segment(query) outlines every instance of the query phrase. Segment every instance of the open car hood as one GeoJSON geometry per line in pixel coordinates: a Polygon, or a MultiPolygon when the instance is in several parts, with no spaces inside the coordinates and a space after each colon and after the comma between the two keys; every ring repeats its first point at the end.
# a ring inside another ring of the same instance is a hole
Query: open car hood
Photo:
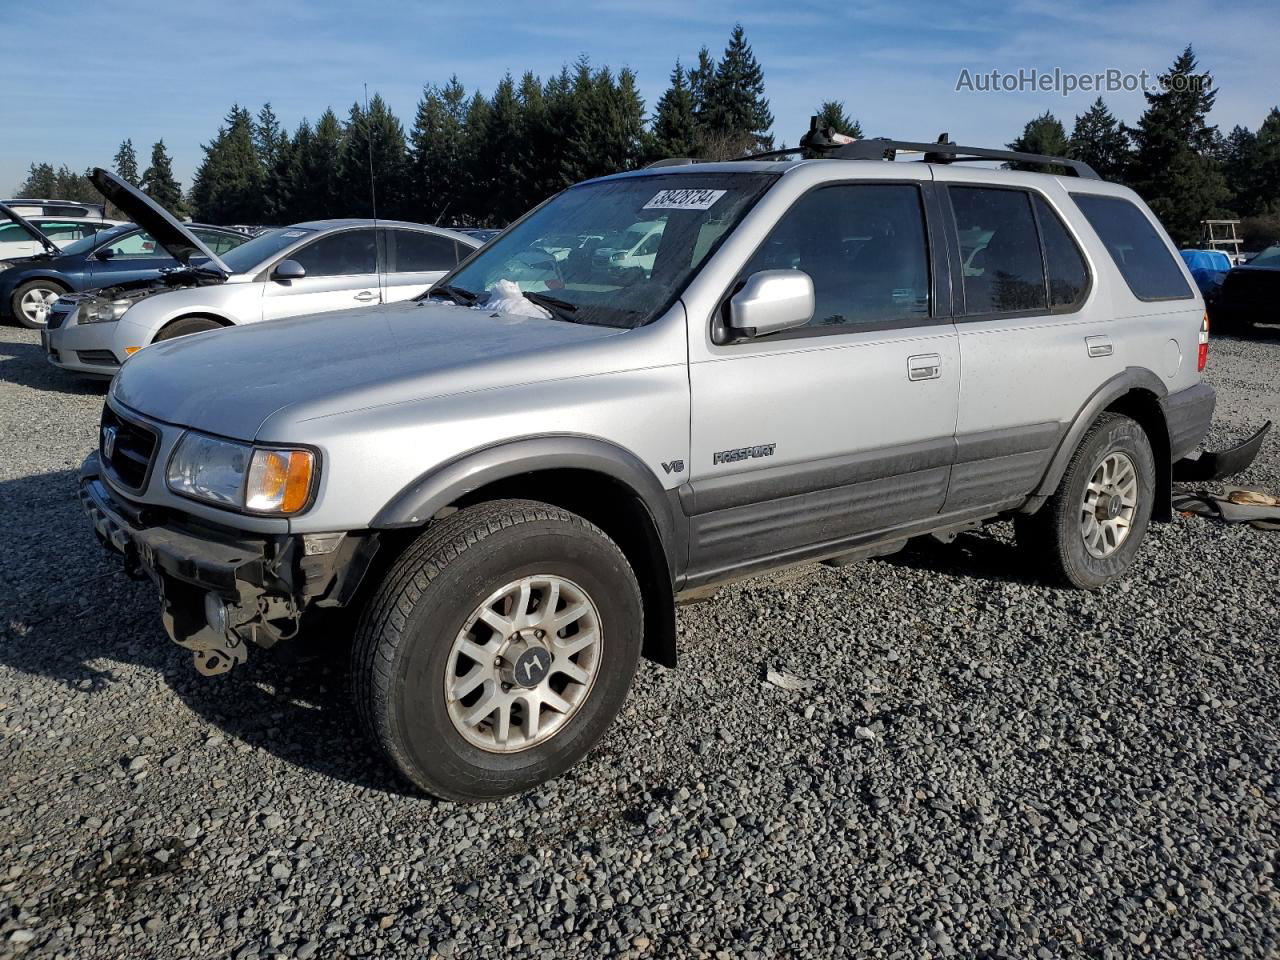
{"type": "Polygon", "coordinates": [[[57,255],[61,250],[40,230],[16,212],[4,204],[0,202],[0,213],[16,224],[33,238],[42,244],[49,253],[57,255]]]}
{"type": "Polygon", "coordinates": [[[198,256],[207,258],[211,265],[229,276],[232,272],[226,264],[192,233],[167,211],[132,185],[107,170],[95,168],[90,178],[95,187],[113,204],[146,232],[183,266],[190,267],[192,258],[198,256]]]}

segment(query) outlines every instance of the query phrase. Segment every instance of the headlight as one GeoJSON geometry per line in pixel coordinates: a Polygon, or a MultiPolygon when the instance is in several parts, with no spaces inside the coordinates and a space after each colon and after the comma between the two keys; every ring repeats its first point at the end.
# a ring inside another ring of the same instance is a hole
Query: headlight
{"type": "Polygon", "coordinates": [[[314,476],[315,456],[310,450],[278,448],[258,448],[189,431],[178,444],[169,460],[166,477],[169,488],[174,492],[218,505],[255,513],[286,515],[295,513],[307,506],[314,476]]]}
{"type": "Polygon", "coordinates": [[[111,301],[94,299],[82,301],[79,317],[79,322],[84,323],[110,322],[119,320],[132,305],[133,301],[123,299],[111,301]]]}

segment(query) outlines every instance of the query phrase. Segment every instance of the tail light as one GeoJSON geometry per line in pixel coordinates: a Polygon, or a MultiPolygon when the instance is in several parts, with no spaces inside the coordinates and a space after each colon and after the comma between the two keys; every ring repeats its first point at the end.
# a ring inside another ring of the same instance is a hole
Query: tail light
{"type": "Polygon", "coordinates": [[[1209,337],[1209,319],[1206,311],[1203,317],[1198,340],[1198,351],[1197,368],[1198,372],[1203,372],[1207,365],[1209,337]]]}

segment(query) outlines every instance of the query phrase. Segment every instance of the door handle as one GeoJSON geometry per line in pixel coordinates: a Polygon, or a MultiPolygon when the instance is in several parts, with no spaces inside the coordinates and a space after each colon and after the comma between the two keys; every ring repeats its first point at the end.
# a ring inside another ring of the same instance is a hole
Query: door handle
{"type": "Polygon", "coordinates": [[[1112,356],[1114,348],[1111,340],[1106,336],[1090,336],[1085,338],[1085,341],[1089,357],[1094,358],[1112,356]]]}
{"type": "Polygon", "coordinates": [[[920,381],[940,378],[941,364],[941,356],[937,354],[909,356],[908,360],[908,380],[913,381],[920,381]]]}
{"type": "Polygon", "coordinates": [[[368,302],[376,299],[377,295],[367,290],[359,293],[354,296],[355,301],[368,302]]]}

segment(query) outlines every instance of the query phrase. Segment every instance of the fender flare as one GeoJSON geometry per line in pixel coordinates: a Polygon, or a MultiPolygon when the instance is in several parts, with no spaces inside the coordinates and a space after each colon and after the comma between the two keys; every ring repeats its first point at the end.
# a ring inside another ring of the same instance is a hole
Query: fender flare
{"type": "Polygon", "coordinates": [[[1159,401],[1168,395],[1168,390],[1161,378],[1147,368],[1130,366],[1103,383],[1091,396],[1076,415],[1053,456],[1042,480],[1034,493],[1034,497],[1048,497],[1054,493],[1083,435],[1104,409],[1118,398],[1136,388],[1150,391],[1159,401]]]}
{"type": "Polygon", "coordinates": [[[406,486],[379,511],[370,525],[374,528],[403,528],[423,525],[439,510],[467,494],[493,482],[528,473],[558,469],[581,469],[603,474],[619,482],[639,499],[649,514],[662,546],[670,575],[675,579],[683,539],[671,506],[671,497],[644,463],[631,452],[611,442],[590,436],[565,434],[538,436],[504,441],[466,453],[428,471],[406,486]]]}

